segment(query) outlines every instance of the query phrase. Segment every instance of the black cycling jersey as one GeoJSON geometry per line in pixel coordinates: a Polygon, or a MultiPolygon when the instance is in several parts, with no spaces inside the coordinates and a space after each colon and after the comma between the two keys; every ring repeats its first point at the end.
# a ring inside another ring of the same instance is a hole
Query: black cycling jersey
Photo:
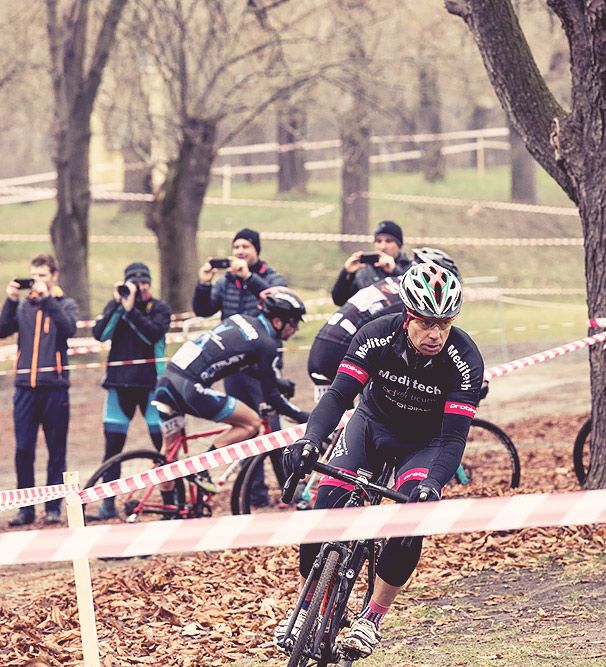
{"type": "Polygon", "coordinates": [[[339,367],[336,379],[313,411],[307,426],[306,436],[318,445],[336,426],[341,415],[358,393],[362,392],[360,406],[395,435],[400,447],[412,450],[419,449],[430,444],[440,446],[440,454],[436,458],[428,475],[444,486],[454,474],[461,460],[470,424],[478,404],[484,369],[482,357],[476,345],[464,331],[453,326],[442,350],[435,357],[417,353],[408,340],[404,327],[406,320],[403,314],[382,316],[362,327],[355,336],[339,367]]]}
{"type": "Polygon", "coordinates": [[[278,389],[275,368],[278,362],[280,342],[267,319],[262,314],[257,317],[237,314],[227,318],[220,324],[194,341],[189,341],[182,345],[171,359],[167,367],[169,373],[178,373],[205,387],[209,387],[215,382],[242,370],[259,379],[264,399],[270,405],[280,413],[297,421],[304,421],[304,413],[283,398],[278,389]]]}

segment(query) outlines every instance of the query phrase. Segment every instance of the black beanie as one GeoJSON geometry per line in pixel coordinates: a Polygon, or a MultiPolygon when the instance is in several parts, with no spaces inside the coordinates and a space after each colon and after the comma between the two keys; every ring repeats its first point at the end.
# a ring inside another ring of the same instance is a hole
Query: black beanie
{"type": "Polygon", "coordinates": [[[397,223],[388,220],[384,220],[379,223],[374,233],[375,240],[378,235],[387,235],[393,237],[398,244],[399,247],[401,247],[403,243],[403,236],[401,227],[397,223]]]}
{"type": "Polygon", "coordinates": [[[239,239],[243,239],[251,243],[255,248],[258,254],[260,254],[260,237],[259,233],[253,230],[246,228],[244,228],[237,233],[232,241],[232,246],[235,241],[239,239]]]}
{"type": "Polygon", "coordinates": [[[136,283],[140,282],[147,282],[151,284],[151,275],[148,266],[140,262],[134,262],[126,267],[124,281],[136,283]]]}

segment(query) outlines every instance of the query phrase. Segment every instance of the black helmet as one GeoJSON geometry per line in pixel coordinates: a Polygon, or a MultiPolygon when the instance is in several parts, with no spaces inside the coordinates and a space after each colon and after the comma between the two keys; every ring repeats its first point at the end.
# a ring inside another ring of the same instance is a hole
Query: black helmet
{"type": "Polygon", "coordinates": [[[276,317],[285,322],[292,320],[302,320],[306,311],[305,306],[302,300],[294,291],[287,287],[281,286],[275,286],[262,291],[259,296],[258,308],[269,320],[276,317]]]}
{"type": "Polygon", "coordinates": [[[448,254],[441,250],[430,247],[424,247],[420,248],[414,248],[413,251],[414,261],[419,264],[426,263],[433,263],[448,270],[456,276],[459,281],[461,280],[461,275],[453,259],[448,254]]]}

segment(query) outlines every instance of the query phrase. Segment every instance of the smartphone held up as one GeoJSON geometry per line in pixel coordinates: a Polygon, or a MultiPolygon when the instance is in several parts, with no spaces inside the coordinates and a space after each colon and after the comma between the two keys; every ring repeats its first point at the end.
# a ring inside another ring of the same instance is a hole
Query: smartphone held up
{"type": "Polygon", "coordinates": [[[209,260],[211,268],[216,269],[226,269],[230,267],[231,263],[230,259],[225,258],[217,259],[214,258],[209,260]]]}

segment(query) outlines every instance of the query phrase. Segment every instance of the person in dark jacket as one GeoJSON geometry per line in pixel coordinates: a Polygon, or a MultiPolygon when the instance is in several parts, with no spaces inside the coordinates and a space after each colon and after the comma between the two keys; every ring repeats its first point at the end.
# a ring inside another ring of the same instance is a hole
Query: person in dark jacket
{"type": "MultiPolygon", "coordinates": [[[[145,419],[153,445],[159,451],[163,445],[158,412],[152,402],[157,380],[164,369],[165,335],[169,328],[172,313],[169,305],[163,301],[152,297],[150,269],[144,263],[136,262],[126,266],[123,282],[115,282],[113,297],[106,305],[102,314],[97,320],[93,328],[93,336],[100,341],[112,340],[108,362],[131,361],[137,359],[156,360],[141,364],[108,365],[102,386],[107,390],[103,418],[105,441],[104,461],[121,452],[125,443],[129,426],[138,407],[145,419]]],[[[88,518],[106,519],[116,515],[113,497],[104,500],[97,515],[88,515],[88,518]]],[[[106,474],[103,481],[117,479],[120,474],[119,468],[111,467],[106,474]]]]}
{"type": "Polygon", "coordinates": [[[401,227],[393,221],[386,220],[379,223],[374,234],[374,249],[379,256],[378,261],[370,264],[362,262],[364,251],[356,251],[346,261],[333,287],[331,295],[335,305],[341,306],[358,291],[372,284],[389,276],[394,277],[402,275],[412,266],[413,262],[409,256],[401,250],[403,243],[403,236],[401,227]]]}
{"type": "MultiPolygon", "coordinates": [[[[213,285],[212,282],[218,270],[212,267],[210,261],[212,257],[200,268],[199,279],[193,299],[193,309],[196,315],[206,317],[210,316],[220,311],[222,320],[236,314],[257,316],[259,296],[261,292],[270,287],[287,285],[284,278],[259,258],[261,247],[259,232],[244,227],[233,237],[229,268],[213,285]]],[[[243,372],[238,372],[224,379],[225,392],[257,411],[260,403],[264,401],[259,380],[243,372]]],[[[267,490],[262,480],[262,471],[259,467],[259,477],[252,488],[252,502],[256,507],[266,506],[270,502],[267,490]]],[[[271,424],[273,430],[279,428],[277,420],[271,424]]],[[[281,365],[281,358],[277,361],[281,365]]]]}
{"type": "MultiPolygon", "coordinates": [[[[18,351],[14,401],[14,424],[16,443],[16,454],[15,458],[18,489],[34,487],[34,463],[38,429],[42,424],[48,451],[47,485],[62,484],[65,470],[67,437],[69,418],[69,373],[66,368],[68,340],[77,331],[78,307],[74,299],[66,297],[58,285],[58,268],[53,256],[42,252],[31,259],[30,268],[31,285],[29,295],[20,299],[20,284],[12,279],[6,289],[7,297],[0,315],[0,339],[18,332],[18,351]]],[[[34,523],[36,511],[32,505],[20,509],[16,517],[8,523],[12,526],[21,526],[34,523]]],[[[61,499],[46,502],[46,523],[59,523],[61,519],[61,499]]]]}

